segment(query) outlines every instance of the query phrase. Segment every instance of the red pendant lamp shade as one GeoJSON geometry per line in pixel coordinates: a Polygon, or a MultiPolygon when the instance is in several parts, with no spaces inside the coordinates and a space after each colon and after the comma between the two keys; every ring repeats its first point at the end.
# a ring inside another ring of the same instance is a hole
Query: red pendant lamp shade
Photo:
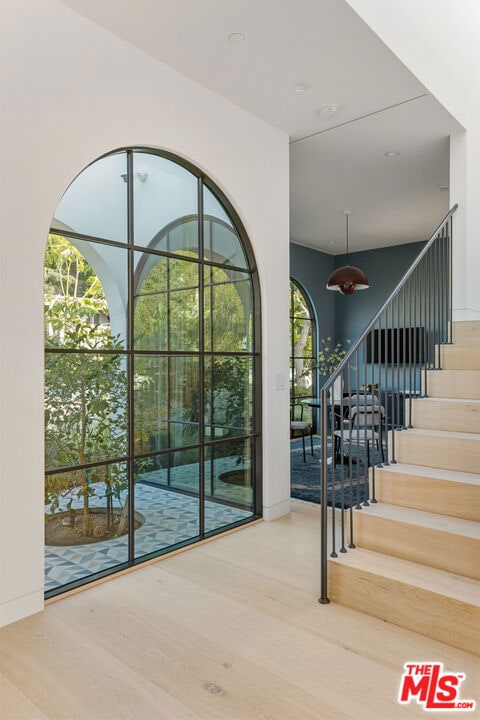
{"type": "Polygon", "coordinates": [[[356,267],[347,265],[339,268],[328,278],[327,289],[332,290],[338,290],[345,295],[350,295],[356,290],[367,289],[369,286],[368,279],[363,271],[356,267]]]}
{"type": "MultiPolygon", "coordinates": [[[[370,285],[364,272],[358,268],[347,264],[335,270],[330,276],[327,282],[327,289],[332,290],[338,290],[341,294],[348,295],[352,294],[357,290],[367,289],[370,285]]],[[[351,211],[344,211],[346,218],[347,263],[348,263],[348,218],[351,211]]]]}

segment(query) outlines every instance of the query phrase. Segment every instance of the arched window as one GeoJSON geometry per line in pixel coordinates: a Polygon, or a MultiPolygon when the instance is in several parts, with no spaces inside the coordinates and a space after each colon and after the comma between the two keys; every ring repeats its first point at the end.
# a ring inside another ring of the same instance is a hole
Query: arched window
{"type": "MultiPolygon", "coordinates": [[[[290,283],[290,398],[292,403],[316,397],[316,372],[313,368],[316,360],[316,325],[313,308],[306,292],[299,283],[291,278],[290,283]]],[[[312,421],[311,408],[304,406],[303,419],[312,421]]]]}
{"type": "Polygon", "coordinates": [[[170,154],[134,148],[108,154],[88,166],[70,185],[57,208],[47,244],[45,268],[46,526],[46,591],[47,597],[261,516],[260,359],[260,306],[257,274],[250,244],[239,218],[219,189],[196,168],[170,154]]]}

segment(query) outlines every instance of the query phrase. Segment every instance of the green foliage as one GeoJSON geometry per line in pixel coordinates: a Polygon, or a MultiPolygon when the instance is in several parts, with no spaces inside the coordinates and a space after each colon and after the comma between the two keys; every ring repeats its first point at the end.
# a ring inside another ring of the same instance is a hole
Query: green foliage
{"type": "Polygon", "coordinates": [[[212,378],[213,394],[213,408],[210,409],[210,404],[208,398],[208,384],[207,389],[206,410],[208,415],[212,414],[207,421],[215,425],[233,428],[242,428],[241,432],[250,425],[249,408],[252,391],[252,379],[251,358],[241,357],[224,356],[215,358],[213,366],[212,378]]]}
{"type": "Polygon", "coordinates": [[[313,321],[307,300],[300,289],[294,281],[290,281],[290,327],[291,369],[294,384],[290,386],[290,393],[292,398],[312,396],[314,363],[313,354],[313,321]]]}
{"type": "MultiPolygon", "coordinates": [[[[348,351],[343,342],[339,341],[334,344],[331,337],[321,339],[316,368],[322,376],[327,377],[333,374],[347,353],[348,351]]],[[[350,344],[351,340],[346,340],[346,345],[350,344]]]]}
{"type": "MultiPolygon", "coordinates": [[[[122,342],[111,334],[106,299],[98,279],[79,251],[67,239],[51,234],[47,245],[45,275],[45,343],[48,350],[99,350],[95,353],[69,352],[46,352],[45,385],[46,468],[74,466],[126,454],[127,422],[126,414],[127,400],[126,370],[122,342]],[[105,350],[117,352],[105,354],[105,350]]],[[[67,499],[68,510],[75,498],[84,498],[84,526],[88,526],[88,500],[96,493],[100,483],[106,483],[106,494],[119,498],[121,492],[126,486],[126,475],[123,468],[114,465],[90,470],[72,469],[64,473],[47,476],[45,487],[45,500],[51,513],[59,510],[61,498],[67,499]]]]}
{"type": "Polygon", "coordinates": [[[310,357],[313,355],[312,336],[312,319],[307,301],[300,289],[293,281],[290,281],[290,330],[291,334],[290,341],[294,348],[294,355],[297,357],[310,357]]]}
{"type": "MultiPolygon", "coordinates": [[[[199,365],[195,358],[144,358],[137,358],[135,384],[136,452],[147,452],[190,445],[199,443],[199,365]]],[[[138,289],[135,311],[135,337],[136,347],[153,350],[198,350],[200,342],[198,273],[200,268],[197,263],[175,258],[156,258],[138,289]]],[[[205,265],[205,348],[219,353],[244,351],[251,343],[252,328],[247,326],[248,311],[251,306],[251,286],[247,274],[205,265]]],[[[245,426],[246,407],[251,389],[251,358],[216,355],[205,368],[205,424],[232,428],[245,426]]],[[[166,464],[189,462],[198,452],[185,450],[160,457],[154,461],[162,467],[166,464]]]]}
{"type": "Polygon", "coordinates": [[[47,245],[45,267],[44,301],[45,305],[45,343],[47,348],[68,348],[73,349],[84,348],[95,349],[109,346],[112,340],[108,320],[108,306],[99,280],[79,251],[64,237],[50,234],[47,245]]]}
{"type": "MultiPolygon", "coordinates": [[[[53,234],[48,239],[45,266],[45,339],[46,352],[45,385],[46,469],[67,468],[65,472],[47,475],[44,499],[51,514],[66,506],[70,509],[74,500],[83,499],[84,516],[88,527],[89,500],[106,487],[106,495],[119,498],[128,485],[125,464],[121,463],[82,470],[78,466],[123,456],[127,453],[127,369],[123,341],[111,331],[107,300],[98,277],[81,252],[66,238],[53,234]]],[[[135,453],[172,448],[172,452],[165,454],[165,462],[186,462],[191,455],[198,459],[198,450],[176,452],[175,448],[199,443],[200,374],[198,357],[138,357],[135,361],[134,393],[135,431],[135,453]]],[[[135,294],[135,348],[145,350],[198,351],[200,346],[199,269],[195,253],[185,253],[183,258],[148,257],[145,276],[135,294]]],[[[244,351],[252,346],[251,278],[245,273],[205,266],[204,331],[206,349],[221,353],[244,351]]],[[[205,368],[207,383],[205,398],[206,423],[228,428],[232,434],[248,424],[251,413],[252,389],[252,358],[215,355],[212,367],[205,368]]],[[[137,473],[146,471],[155,460],[137,461],[137,473]]]]}

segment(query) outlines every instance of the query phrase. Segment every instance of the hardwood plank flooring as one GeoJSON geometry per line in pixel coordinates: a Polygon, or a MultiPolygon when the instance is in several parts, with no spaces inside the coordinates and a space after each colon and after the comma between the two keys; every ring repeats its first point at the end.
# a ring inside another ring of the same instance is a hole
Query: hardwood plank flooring
{"type": "Polygon", "coordinates": [[[225,720],[321,720],[351,718],[355,720],[390,720],[421,717],[423,711],[415,704],[399,706],[396,699],[405,661],[441,661],[450,671],[467,673],[461,697],[479,700],[478,675],[480,661],[475,656],[333,603],[326,606],[319,605],[319,512],[317,507],[294,501],[292,514],[273,522],[254,525],[51,604],[43,612],[0,630],[1,720],[124,720],[186,720],[197,718],[225,720]]]}

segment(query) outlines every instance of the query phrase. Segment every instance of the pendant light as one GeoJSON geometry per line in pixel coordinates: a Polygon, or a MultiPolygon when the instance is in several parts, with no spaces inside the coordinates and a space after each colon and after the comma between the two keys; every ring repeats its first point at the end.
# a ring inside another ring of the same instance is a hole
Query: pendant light
{"type": "Polygon", "coordinates": [[[349,260],[349,233],[348,235],[350,210],[343,211],[346,218],[346,245],[347,265],[340,267],[332,273],[327,282],[327,289],[332,290],[338,290],[341,294],[348,295],[353,294],[355,290],[361,290],[369,288],[368,280],[364,272],[358,268],[348,264],[349,260]]]}

